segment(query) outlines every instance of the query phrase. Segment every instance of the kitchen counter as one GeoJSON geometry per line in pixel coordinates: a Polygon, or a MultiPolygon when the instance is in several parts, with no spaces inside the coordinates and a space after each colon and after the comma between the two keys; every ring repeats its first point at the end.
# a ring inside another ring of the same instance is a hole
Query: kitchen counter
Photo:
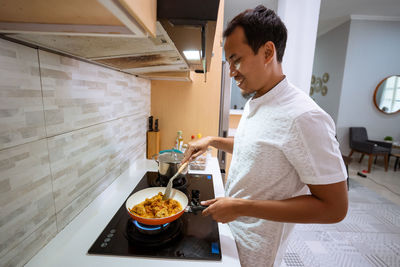
{"type": "MultiPolygon", "coordinates": [[[[236,245],[228,225],[219,223],[218,225],[219,229],[222,257],[221,261],[188,260],[180,259],[160,259],[140,257],[132,257],[110,256],[88,255],[87,251],[126,199],[136,185],[147,171],[157,171],[157,165],[154,161],[144,160],[137,163],[121,175],[103,192],[91,203],[71,222],[60,232],[25,265],[29,267],[34,266],[59,266],[94,266],[98,267],[107,266],[154,266],[172,266],[176,267],[183,266],[224,266],[240,266],[236,245]]],[[[215,196],[218,197],[224,196],[224,192],[222,180],[217,159],[215,158],[209,158],[207,167],[205,171],[190,171],[190,173],[209,173],[213,175],[215,196]]]]}

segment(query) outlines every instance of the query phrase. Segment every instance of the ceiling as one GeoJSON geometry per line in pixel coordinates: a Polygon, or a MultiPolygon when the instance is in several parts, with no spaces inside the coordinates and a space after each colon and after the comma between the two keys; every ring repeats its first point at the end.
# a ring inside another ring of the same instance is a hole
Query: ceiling
{"type": "Polygon", "coordinates": [[[245,0],[247,1],[239,0],[225,0],[224,3],[224,30],[226,27],[227,23],[231,20],[238,14],[246,9],[253,8],[260,4],[264,5],[268,8],[275,10],[277,9],[277,0],[245,0]]]}
{"type": "Polygon", "coordinates": [[[321,0],[320,17],[319,16],[318,36],[338,26],[346,21],[350,19],[350,15],[357,15],[387,17],[397,17],[397,20],[400,20],[400,0],[321,0]]]}
{"type": "MultiPolygon", "coordinates": [[[[350,15],[355,15],[387,17],[397,17],[397,20],[400,20],[400,0],[321,0],[321,4],[318,29],[318,36],[336,27],[350,19],[350,15]]],[[[262,4],[272,9],[276,10],[278,5],[278,0],[249,0],[245,1],[239,0],[225,0],[225,6],[224,10],[225,14],[224,23],[224,29],[227,23],[236,15],[247,8],[253,8],[259,4],[262,4]]]]}

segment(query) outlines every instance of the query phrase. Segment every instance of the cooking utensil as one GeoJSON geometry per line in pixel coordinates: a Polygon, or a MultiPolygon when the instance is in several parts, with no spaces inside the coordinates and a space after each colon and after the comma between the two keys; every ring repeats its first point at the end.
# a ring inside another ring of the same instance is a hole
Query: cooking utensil
{"type": "Polygon", "coordinates": [[[158,126],[159,128],[158,123],[159,119],[156,119],[155,122],[155,126],[154,131],[157,132],[159,131],[158,126]]]}
{"type": "Polygon", "coordinates": [[[166,188],[165,192],[163,196],[163,200],[166,200],[170,198],[171,188],[172,190],[173,180],[177,177],[178,177],[181,172],[187,167],[189,162],[187,161],[181,165],[177,172],[169,181],[166,188]]]}
{"type": "MultiPolygon", "coordinates": [[[[152,157],[158,164],[158,171],[160,175],[169,179],[170,178],[178,171],[180,164],[184,157],[184,155],[181,151],[173,149],[171,150],[165,150],[161,151],[157,154],[156,154],[152,157]]],[[[181,174],[186,174],[186,170],[181,174]]]]}
{"type": "Polygon", "coordinates": [[[150,116],[148,119],[148,131],[152,132],[153,130],[153,116],[150,116]]]}
{"type": "Polygon", "coordinates": [[[178,190],[171,188],[171,198],[179,202],[182,207],[181,211],[171,216],[160,218],[146,218],[140,217],[130,212],[130,209],[136,205],[142,202],[147,198],[151,198],[156,195],[160,192],[164,192],[166,188],[164,187],[151,187],[139,191],[131,195],[127,200],[125,205],[128,212],[131,217],[135,220],[141,223],[149,225],[159,225],[171,222],[179,218],[184,212],[188,205],[188,199],[186,195],[182,192],[178,190]]]}

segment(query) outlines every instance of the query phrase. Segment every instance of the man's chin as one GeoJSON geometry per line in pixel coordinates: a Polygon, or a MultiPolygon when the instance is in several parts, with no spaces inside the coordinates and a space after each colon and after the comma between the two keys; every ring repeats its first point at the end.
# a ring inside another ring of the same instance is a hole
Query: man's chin
{"type": "Polygon", "coordinates": [[[249,92],[242,89],[240,89],[241,93],[241,96],[242,94],[243,98],[248,99],[252,97],[253,95],[254,97],[255,92],[249,92]]]}

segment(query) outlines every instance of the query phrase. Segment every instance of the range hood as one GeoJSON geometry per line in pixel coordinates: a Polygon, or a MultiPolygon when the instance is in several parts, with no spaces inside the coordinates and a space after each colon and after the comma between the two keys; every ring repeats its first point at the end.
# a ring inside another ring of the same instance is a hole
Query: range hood
{"type": "MultiPolygon", "coordinates": [[[[153,15],[139,17],[147,10],[131,3],[144,1],[128,0],[88,0],[84,1],[74,0],[54,0],[50,2],[43,0],[5,0],[0,5],[0,33],[3,38],[15,40],[48,50],[84,59],[97,64],[150,79],[180,80],[185,81],[190,80],[189,71],[204,72],[209,71],[218,10],[219,0],[157,0],[147,0],[145,6],[154,1],[154,22],[153,32],[143,21],[153,15]],[[187,50],[201,51],[201,60],[187,60],[182,52],[187,50]],[[135,9],[141,14],[135,16],[135,9]]],[[[152,8],[151,4],[147,9],[152,8]]]]}

